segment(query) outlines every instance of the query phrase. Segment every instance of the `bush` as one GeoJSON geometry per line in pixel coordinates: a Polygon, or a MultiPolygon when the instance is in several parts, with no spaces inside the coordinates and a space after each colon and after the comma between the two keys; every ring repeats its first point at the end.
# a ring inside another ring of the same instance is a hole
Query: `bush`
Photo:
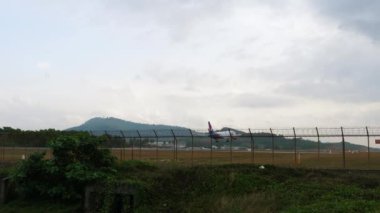
{"type": "Polygon", "coordinates": [[[50,143],[53,154],[53,158],[48,160],[44,159],[45,153],[37,153],[33,154],[26,160],[20,162],[11,176],[16,185],[16,190],[28,197],[33,197],[37,196],[42,197],[69,199],[77,199],[83,196],[85,186],[92,183],[105,181],[113,177],[116,173],[115,166],[115,159],[110,152],[111,151],[97,148],[104,139],[94,137],[87,134],[76,136],[63,136],[58,138],[50,143]]]}

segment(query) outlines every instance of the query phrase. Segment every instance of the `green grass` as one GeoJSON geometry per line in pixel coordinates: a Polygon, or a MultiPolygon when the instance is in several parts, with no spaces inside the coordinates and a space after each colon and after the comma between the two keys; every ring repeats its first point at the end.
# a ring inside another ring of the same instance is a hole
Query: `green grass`
{"type": "Polygon", "coordinates": [[[81,209],[80,203],[65,203],[58,201],[54,200],[50,201],[32,200],[34,201],[28,200],[15,200],[10,202],[5,205],[0,205],[0,212],[5,213],[39,213],[44,212],[65,213],[69,213],[82,212],[81,209]]]}
{"type": "Polygon", "coordinates": [[[147,191],[148,196],[140,204],[138,212],[251,212],[369,212],[375,212],[380,209],[380,173],[368,174],[361,171],[336,171],[282,168],[269,166],[262,170],[258,166],[246,165],[225,165],[223,166],[202,166],[191,168],[185,168],[163,169],[159,172],[155,171],[155,175],[147,175],[145,170],[147,191]]]}
{"type": "MultiPolygon", "coordinates": [[[[156,164],[138,161],[126,161],[118,164],[118,179],[135,185],[140,191],[137,198],[136,212],[253,212],[380,212],[380,171],[362,171],[302,169],[278,167],[266,165],[264,169],[259,169],[258,165],[237,164],[231,165],[219,165],[215,166],[207,165],[191,167],[175,164],[156,164]]],[[[16,200],[0,207],[0,212],[71,212],[80,211],[82,203],[59,203],[44,201],[28,201],[16,200]]]]}

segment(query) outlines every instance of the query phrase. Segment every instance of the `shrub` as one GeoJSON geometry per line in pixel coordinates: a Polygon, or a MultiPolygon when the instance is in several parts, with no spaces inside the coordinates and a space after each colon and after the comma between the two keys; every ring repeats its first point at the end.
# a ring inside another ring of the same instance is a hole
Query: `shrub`
{"type": "Polygon", "coordinates": [[[37,153],[33,154],[26,160],[21,161],[11,176],[16,185],[16,190],[28,197],[33,196],[68,199],[76,199],[82,196],[86,185],[96,182],[106,181],[114,176],[116,172],[114,168],[115,164],[115,159],[108,150],[98,148],[103,139],[91,136],[86,134],[75,136],[63,136],[58,138],[50,143],[53,154],[53,159],[44,159],[45,153],[37,153]]]}

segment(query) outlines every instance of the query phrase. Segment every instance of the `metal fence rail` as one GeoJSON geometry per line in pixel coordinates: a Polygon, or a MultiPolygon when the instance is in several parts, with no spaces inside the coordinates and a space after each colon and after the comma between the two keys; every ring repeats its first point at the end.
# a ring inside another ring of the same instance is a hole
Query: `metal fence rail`
{"type": "Polygon", "coordinates": [[[261,163],[259,155],[266,155],[264,162],[272,164],[279,164],[285,155],[293,161],[292,165],[301,165],[301,156],[314,155],[315,159],[309,159],[309,161],[317,160],[317,166],[324,166],[322,161],[328,158],[333,162],[341,161],[341,165],[335,165],[335,167],[346,168],[348,163],[348,167],[352,167],[352,160],[359,162],[365,160],[367,163],[362,167],[376,168],[380,166],[377,162],[377,156],[380,161],[380,152],[372,147],[370,141],[376,137],[380,137],[380,127],[334,128],[321,128],[315,127],[315,128],[255,129],[228,129],[228,131],[240,132],[240,136],[235,136],[236,142],[231,135],[226,137],[227,143],[221,148],[217,146],[219,142],[212,139],[207,131],[203,130],[180,129],[152,130],[95,131],[89,132],[94,135],[108,135],[114,137],[120,137],[125,141],[125,145],[129,144],[129,147],[122,146],[123,151],[118,157],[124,161],[126,150],[130,153],[129,159],[136,159],[136,147],[133,143],[139,143],[138,149],[139,155],[138,159],[152,160],[152,156],[141,157],[141,152],[147,152],[151,147],[155,148],[154,160],[164,159],[159,157],[159,153],[163,153],[172,150],[172,159],[166,154],[166,158],[175,161],[184,161],[189,151],[191,151],[190,160],[192,165],[197,161],[203,159],[202,163],[216,163],[224,157],[224,163],[242,162],[240,155],[245,155],[245,158],[249,158],[249,163],[261,163]],[[361,146],[366,146],[366,150],[346,150],[347,138],[358,138],[362,140],[361,146]],[[321,151],[321,145],[327,144],[321,141],[338,140],[340,141],[330,144],[341,144],[339,149],[335,146],[334,150],[328,152],[330,157],[326,157],[326,148],[321,151]],[[279,139],[286,139],[293,142],[292,148],[287,150],[277,149],[279,139]],[[315,142],[316,147],[312,150],[303,150],[300,143],[304,142],[304,138],[315,142]],[[261,138],[268,138],[267,143],[270,149],[261,149],[254,144],[261,138]],[[178,142],[185,139],[191,140],[191,144],[187,143],[186,147],[179,148],[178,142]],[[200,145],[193,144],[202,139],[204,145],[207,139],[208,147],[207,149],[200,145]],[[167,140],[169,145],[165,148],[158,144],[161,139],[167,140]],[[143,144],[143,140],[148,140],[154,139],[156,144],[143,144]],[[250,147],[248,152],[241,149],[242,145],[242,141],[247,144],[243,147],[250,147]],[[207,152],[209,155],[209,160],[204,159],[207,152]],[[240,140],[240,146],[234,145],[240,140]],[[194,151],[198,153],[194,157],[194,151]],[[371,163],[371,151],[373,160],[371,163]],[[179,159],[179,154],[182,155],[179,159]]]}
{"type": "MultiPolygon", "coordinates": [[[[255,137],[271,137],[271,133],[277,135],[275,136],[293,137],[295,130],[298,137],[318,137],[318,133],[320,137],[340,137],[343,131],[345,136],[356,137],[364,137],[368,136],[373,137],[380,137],[380,127],[357,127],[355,128],[351,127],[347,128],[343,127],[331,128],[320,128],[316,127],[312,128],[297,128],[293,128],[281,129],[270,128],[266,129],[253,129],[249,128],[245,129],[230,129],[231,131],[235,131],[242,132],[246,134],[250,133],[255,134],[255,137]]],[[[191,137],[192,135],[201,137],[209,135],[207,130],[178,129],[158,129],[154,130],[152,129],[150,130],[112,130],[114,131],[97,130],[87,131],[93,135],[101,135],[106,134],[118,136],[122,136],[126,138],[132,138],[141,137],[145,138],[154,137],[158,136],[159,138],[164,137],[172,137],[174,133],[175,137],[191,137]]],[[[244,135],[240,137],[248,137],[250,136],[244,135]]]]}
{"type": "MultiPolygon", "coordinates": [[[[299,166],[325,168],[380,169],[380,145],[376,145],[375,139],[380,136],[380,127],[321,128],[316,127],[312,128],[287,128],[279,129],[275,128],[261,129],[228,129],[230,135],[221,140],[217,141],[211,138],[207,130],[175,129],[162,129],[148,130],[88,131],[93,136],[107,136],[107,142],[103,144],[103,148],[109,148],[116,157],[121,160],[135,159],[162,162],[172,161],[191,165],[209,163],[213,164],[226,163],[241,163],[274,164],[290,166],[299,166]],[[361,146],[354,146],[350,144],[360,144],[361,146]],[[233,136],[232,132],[239,133],[233,136]],[[306,144],[310,147],[305,148],[306,144]]],[[[0,161],[9,161],[27,157],[32,151],[47,151],[50,157],[49,149],[42,147],[7,147],[1,144],[0,161]]]]}

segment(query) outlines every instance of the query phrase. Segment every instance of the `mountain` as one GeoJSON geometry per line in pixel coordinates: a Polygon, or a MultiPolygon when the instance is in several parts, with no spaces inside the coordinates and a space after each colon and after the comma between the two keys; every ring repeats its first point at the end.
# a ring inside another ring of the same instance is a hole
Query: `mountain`
{"type": "Polygon", "coordinates": [[[66,129],[69,131],[107,131],[130,130],[153,130],[151,129],[159,130],[166,130],[170,129],[177,130],[181,130],[181,129],[185,130],[186,128],[176,126],[164,125],[147,124],[137,123],[120,119],[111,117],[103,118],[99,117],[95,117],[78,126],[66,129]]]}

